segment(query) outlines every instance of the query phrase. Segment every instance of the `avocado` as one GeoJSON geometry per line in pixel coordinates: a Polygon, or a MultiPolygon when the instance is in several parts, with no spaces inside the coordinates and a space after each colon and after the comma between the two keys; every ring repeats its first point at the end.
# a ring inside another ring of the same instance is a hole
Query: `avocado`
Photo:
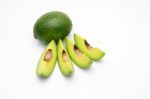
{"type": "Polygon", "coordinates": [[[92,63],[92,62],[85,54],[81,52],[75,44],[74,44],[67,36],[65,40],[66,42],[66,47],[69,54],[72,60],[75,64],[81,68],[89,68],[89,67],[92,63]]]}
{"type": "Polygon", "coordinates": [[[61,40],[59,40],[57,49],[58,51],[57,55],[58,53],[58,63],[60,70],[63,75],[67,76],[71,75],[74,71],[74,69],[72,63],[68,54],[65,48],[64,47],[64,46],[61,40]]]}
{"type": "Polygon", "coordinates": [[[98,48],[95,48],[90,45],[86,40],[87,39],[85,39],[80,36],[76,34],[74,34],[74,39],[76,44],[80,50],[84,53],[92,60],[96,61],[104,57],[105,53],[105,52],[98,48]]]}
{"type": "Polygon", "coordinates": [[[72,28],[72,22],[68,15],[62,12],[58,11],[51,11],[53,12],[49,12],[43,15],[35,22],[33,30],[34,34],[34,37],[44,43],[47,44],[52,40],[55,40],[56,44],[60,38],[61,39],[63,40],[70,32],[72,28]]]}
{"type": "Polygon", "coordinates": [[[57,59],[57,48],[56,44],[54,40],[52,40],[48,45],[42,54],[38,63],[36,71],[37,76],[46,78],[46,77],[50,76],[54,69],[55,64],[57,59]]]}

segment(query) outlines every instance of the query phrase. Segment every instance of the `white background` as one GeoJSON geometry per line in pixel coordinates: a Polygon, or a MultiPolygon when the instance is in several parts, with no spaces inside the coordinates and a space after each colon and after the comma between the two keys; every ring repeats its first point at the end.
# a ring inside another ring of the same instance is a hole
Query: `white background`
{"type": "Polygon", "coordinates": [[[150,44],[149,46],[150,38],[150,0],[0,0],[0,70],[0,99],[150,99],[150,44]],[[36,76],[35,72],[37,63],[42,52],[45,46],[38,41],[33,38],[33,26],[36,20],[43,14],[55,10],[62,11],[69,15],[73,22],[73,29],[70,35],[71,38],[73,38],[73,33],[75,32],[86,38],[91,44],[98,47],[102,49],[106,52],[106,56],[102,60],[98,62],[94,62],[90,69],[86,70],[83,70],[74,65],[75,69],[74,75],[68,78],[62,76],[57,65],[51,77],[45,80],[40,79],[36,76]]]}

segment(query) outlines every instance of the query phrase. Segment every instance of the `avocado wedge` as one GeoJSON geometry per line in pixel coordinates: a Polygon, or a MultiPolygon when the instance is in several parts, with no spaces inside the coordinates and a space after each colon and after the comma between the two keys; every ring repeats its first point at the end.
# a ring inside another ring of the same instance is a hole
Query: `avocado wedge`
{"type": "Polygon", "coordinates": [[[64,46],[61,40],[59,40],[58,45],[58,54],[57,52],[58,56],[58,63],[60,70],[63,75],[67,76],[71,75],[74,71],[74,69],[72,63],[68,54],[65,48],[64,47],[64,46]]]}
{"type": "Polygon", "coordinates": [[[87,55],[90,59],[95,61],[99,60],[104,57],[105,53],[105,52],[98,48],[95,48],[90,45],[86,40],[87,39],[85,39],[80,36],[76,34],[74,34],[74,39],[76,44],[81,51],[87,55]]]}
{"type": "Polygon", "coordinates": [[[66,39],[66,47],[69,54],[72,60],[75,64],[81,68],[89,68],[89,67],[92,63],[92,62],[85,54],[81,52],[75,44],[67,37],[66,37],[65,41],[66,39]]]}
{"type": "Polygon", "coordinates": [[[57,59],[57,48],[56,44],[54,40],[52,40],[48,45],[42,54],[38,63],[36,71],[37,76],[44,78],[49,77],[53,71],[54,69],[55,64],[57,59]]]}

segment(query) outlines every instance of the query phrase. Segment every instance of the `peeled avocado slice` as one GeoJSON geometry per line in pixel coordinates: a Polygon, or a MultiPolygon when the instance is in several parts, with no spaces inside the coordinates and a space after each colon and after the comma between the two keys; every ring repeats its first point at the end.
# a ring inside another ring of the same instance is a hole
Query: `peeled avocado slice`
{"type": "Polygon", "coordinates": [[[66,44],[67,50],[72,60],[72,62],[73,60],[75,64],[81,68],[88,68],[92,63],[92,62],[85,54],[81,52],[75,44],[67,37],[66,38],[66,44]]]}
{"type": "Polygon", "coordinates": [[[58,45],[58,62],[60,70],[63,75],[68,76],[74,72],[74,67],[73,69],[72,63],[68,54],[66,50],[63,45],[61,40],[59,40],[58,45]]]}
{"type": "Polygon", "coordinates": [[[76,44],[80,50],[88,56],[91,60],[95,60],[96,61],[104,57],[105,54],[106,53],[98,48],[94,48],[89,44],[88,43],[85,39],[80,36],[76,34],[74,34],[74,39],[76,44]]]}
{"type": "Polygon", "coordinates": [[[42,54],[39,61],[37,66],[36,73],[39,77],[45,77],[43,78],[50,76],[54,69],[55,64],[57,59],[57,47],[54,40],[52,40],[48,45],[42,54]]]}

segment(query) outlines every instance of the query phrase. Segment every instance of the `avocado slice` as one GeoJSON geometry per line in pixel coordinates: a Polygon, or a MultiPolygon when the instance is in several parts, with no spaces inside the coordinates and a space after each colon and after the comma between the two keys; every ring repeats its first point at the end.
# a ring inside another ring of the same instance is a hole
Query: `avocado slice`
{"type": "Polygon", "coordinates": [[[64,46],[61,40],[59,38],[58,47],[58,54],[57,52],[58,56],[58,62],[60,70],[63,75],[67,76],[71,75],[74,71],[74,69],[72,65],[72,63],[68,54],[65,48],[64,47],[64,46]]]}
{"type": "Polygon", "coordinates": [[[36,71],[37,76],[45,78],[49,76],[51,76],[49,75],[53,72],[54,68],[57,58],[57,48],[56,44],[54,40],[52,40],[48,45],[42,54],[38,63],[36,71]]]}
{"type": "Polygon", "coordinates": [[[81,52],[75,44],[67,37],[66,37],[65,41],[66,39],[66,44],[67,50],[72,60],[75,64],[81,68],[89,68],[89,67],[92,63],[92,62],[85,54],[81,52]]]}
{"type": "Polygon", "coordinates": [[[104,57],[105,53],[105,52],[98,48],[95,48],[90,45],[86,40],[87,39],[85,39],[80,36],[76,34],[74,34],[74,39],[76,44],[80,50],[84,53],[92,60],[96,61],[104,57]]]}

